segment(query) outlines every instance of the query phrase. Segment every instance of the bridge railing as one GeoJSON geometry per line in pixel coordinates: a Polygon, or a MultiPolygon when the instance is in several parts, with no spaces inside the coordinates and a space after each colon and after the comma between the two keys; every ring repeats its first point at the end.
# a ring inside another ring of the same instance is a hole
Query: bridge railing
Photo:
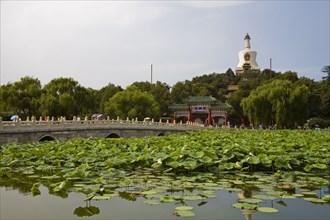
{"type": "Polygon", "coordinates": [[[2,121],[0,117],[0,130],[11,130],[21,128],[41,128],[64,127],[90,127],[95,126],[118,125],[124,125],[122,126],[128,125],[142,126],[165,127],[165,126],[172,127],[204,127],[203,124],[188,122],[190,123],[178,123],[160,122],[162,121],[156,122],[154,120],[150,120],[138,121],[133,119],[131,120],[127,119],[127,120],[118,119],[94,120],[63,120],[58,121],[54,120],[29,120],[23,121],[19,120],[15,121],[2,121]]]}

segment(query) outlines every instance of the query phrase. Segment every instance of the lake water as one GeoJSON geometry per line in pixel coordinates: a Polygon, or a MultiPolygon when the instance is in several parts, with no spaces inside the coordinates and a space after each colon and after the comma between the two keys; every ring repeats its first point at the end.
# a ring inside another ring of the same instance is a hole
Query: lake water
{"type": "MultiPolygon", "coordinates": [[[[0,219],[5,220],[14,219],[32,219],[36,220],[43,219],[126,219],[221,219],[225,220],[248,219],[265,219],[302,220],[306,219],[321,220],[330,220],[330,204],[317,204],[307,201],[302,198],[288,199],[283,198],[272,200],[263,200],[258,206],[273,207],[280,211],[276,213],[264,213],[255,211],[232,208],[232,204],[237,202],[239,198],[239,192],[230,192],[226,190],[217,190],[215,198],[208,198],[202,201],[186,201],[186,205],[194,207],[195,217],[184,218],[174,215],[174,208],[183,204],[177,201],[155,205],[144,204],[145,197],[137,197],[135,202],[119,197],[114,197],[109,200],[101,200],[103,201],[92,200],[89,202],[85,202],[86,195],[82,193],[69,193],[67,198],[63,198],[49,194],[48,188],[44,186],[39,186],[40,195],[35,196],[18,188],[1,186],[0,193],[1,198],[0,202],[0,219]],[[92,216],[85,216],[79,217],[76,213],[86,213],[86,209],[92,216]]],[[[315,191],[320,198],[329,193],[327,188],[315,191]]]]}

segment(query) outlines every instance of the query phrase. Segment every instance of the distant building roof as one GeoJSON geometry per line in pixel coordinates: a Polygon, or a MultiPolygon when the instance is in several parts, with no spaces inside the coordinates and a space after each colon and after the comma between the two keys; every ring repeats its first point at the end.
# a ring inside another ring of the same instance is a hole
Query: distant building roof
{"type": "Polygon", "coordinates": [[[228,85],[227,90],[231,91],[235,91],[239,89],[238,86],[239,85],[228,85]]]}
{"type": "Polygon", "coordinates": [[[215,98],[211,96],[191,96],[183,100],[184,103],[203,102],[215,102],[217,101],[216,98],[215,98]]]}
{"type": "Polygon", "coordinates": [[[176,110],[180,109],[184,109],[188,110],[189,108],[188,104],[184,103],[185,104],[174,104],[169,107],[171,109],[176,110]]]}
{"type": "Polygon", "coordinates": [[[211,105],[211,109],[214,108],[228,109],[232,108],[231,105],[230,105],[226,103],[216,103],[218,104],[213,104],[211,105]]]}

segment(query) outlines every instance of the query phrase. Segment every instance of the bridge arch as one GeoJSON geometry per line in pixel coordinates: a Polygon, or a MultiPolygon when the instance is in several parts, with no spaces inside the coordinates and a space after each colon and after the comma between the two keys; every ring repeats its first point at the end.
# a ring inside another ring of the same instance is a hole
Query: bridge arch
{"type": "Polygon", "coordinates": [[[121,138],[119,137],[121,136],[116,133],[111,133],[107,136],[105,137],[108,138],[121,138]]]}
{"type": "Polygon", "coordinates": [[[165,136],[165,134],[161,132],[156,135],[158,136],[165,136]]]}
{"type": "Polygon", "coordinates": [[[52,141],[57,140],[56,138],[50,135],[46,135],[42,136],[41,138],[39,138],[38,142],[48,141],[52,141]]]}

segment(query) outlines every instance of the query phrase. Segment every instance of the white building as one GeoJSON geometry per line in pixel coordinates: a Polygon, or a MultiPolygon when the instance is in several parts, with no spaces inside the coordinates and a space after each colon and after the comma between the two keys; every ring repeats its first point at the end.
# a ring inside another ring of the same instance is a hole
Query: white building
{"type": "Polygon", "coordinates": [[[250,39],[251,39],[248,33],[247,33],[244,39],[244,48],[243,50],[239,52],[239,62],[235,70],[237,75],[241,75],[245,72],[243,71],[252,70],[257,70],[259,71],[260,69],[256,61],[257,52],[253,50],[251,50],[250,39]]]}

